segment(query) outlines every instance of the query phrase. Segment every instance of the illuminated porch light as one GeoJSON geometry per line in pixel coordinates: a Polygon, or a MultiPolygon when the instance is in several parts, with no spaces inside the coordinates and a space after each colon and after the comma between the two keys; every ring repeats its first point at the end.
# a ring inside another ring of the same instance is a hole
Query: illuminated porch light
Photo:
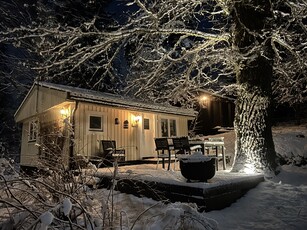
{"type": "Polygon", "coordinates": [[[141,120],[141,116],[135,116],[133,120],[133,125],[131,126],[137,127],[135,126],[139,126],[138,125],[141,120]]]}
{"type": "Polygon", "coordinates": [[[209,97],[206,95],[204,95],[200,97],[199,100],[200,105],[204,108],[207,108],[209,103],[209,97]]]}
{"type": "Polygon", "coordinates": [[[62,108],[60,111],[61,116],[63,117],[67,117],[69,113],[68,110],[69,109],[62,108]]]}

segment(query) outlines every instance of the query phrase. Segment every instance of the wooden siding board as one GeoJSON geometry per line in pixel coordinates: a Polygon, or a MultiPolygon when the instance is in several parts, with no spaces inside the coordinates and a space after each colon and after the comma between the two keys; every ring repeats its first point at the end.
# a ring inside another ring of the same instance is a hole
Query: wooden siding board
{"type": "Polygon", "coordinates": [[[23,165],[29,166],[33,166],[37,165],[38,161],[38,149],[34,142],[29,143],[28,140],[28,131],[29,123],[28,121],[23,123],[22,132],[21,154],[20,159],[20,164],[23,165]]]}
{"type": "Polygon", "coordinates": [[[79,117],[80,119],[80,106],[77,102],[76,106],[75,111],[74,117],[75,115],[74,120],[75,120],[74,123],[74,155],[76,155],[80,152],[79,147],[79,143],[78,145],[80,134],[80,126],[78,124],[79,119],[80,121],[79,117]]]}
{"type": "Polygon", "coordinates": [[[22,165],[30,166],[34,166],[38,164],[38,154],[39,150],[37,144],[36,146],[36,142],[29,142],[28,139],[28,134],[29,122],[25,122],[23,126],[23,134],[21,150],[21,157],[20,161],[22,165]]]}
{"type": "Polygon", "coordinates": [[[81,154],[85,156],[87,156],[87,150],[85,144],[86,133],[85,132],[85,127],[84,127],[86,124],[84,120],[85,119],[84,112],[85,111],[84,104],[80,103],[79,105],[78,112],[79,117],[76,117],[76,127],[78,127],[79,131],[79,136],[77,137],[78,141],[77,141],[79,149],[78,153],[76,154],[81,154]]]}
{"type": "Polygon", "coordinates": [[[16,111],[15,118],[16,122],[19,122],[30,117],[34,116],[37,112],[36,104],[37,104],[36,100],[36,96],[37,90],[35,87],[27,96],[27,97],[17,112],[16,111]]]}
{"type": "Polygon", "coordinates": [[[43,87],[39,87],[38,89],[37,85],[35,88],[34,86],[27,96],[16,113],[15,118],[16,122],[19,122],[30,117],[34,116],[38,113],[41,113],[50,108],[66,101],[66,92],[63,92],[52,89],[48,89],[43,87]]]}
{"type": "Polygon", "coordinates": [[[59,108],[55,107],[55,108],[47,110],[46,112],[38,114],[37,116],[39,123],[40,130],[39,133],[39,137],[36,142],[30,142],[28,140],[28,129],[31,118],[23,123],[22,139],[21,152],[21,165],[34,166],[38,164],[39,159],[38,152],[39,154],[39,149],[36,143],[42,145],[46,148],[50,148],[54,145],[53,142],[55,140],[55,145],[59,144],[60,145],[55,147],[63,148],[62,153],[59,153],[63,160],[64,165],[68,163],[69,146],[70,136],[70,132],[67,123],[64,122],[64,119],[60,113],[59,108]],[[53,141],[49,142],[42,143],[43,140],[48,140],[53,141]],[[45,132],[51,129],[52,133],[47,133],[45,132]]]}

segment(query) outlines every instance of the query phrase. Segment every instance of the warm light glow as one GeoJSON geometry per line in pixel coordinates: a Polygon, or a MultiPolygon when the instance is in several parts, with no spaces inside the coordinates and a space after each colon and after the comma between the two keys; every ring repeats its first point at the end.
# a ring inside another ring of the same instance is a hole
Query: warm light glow
{"type": "Polygon", "coordinates": [[[141,120],[141,116],[135,116],[133,120],[133,122],[132,126],[135,126],[133,127],[137,126],[138,126],[138,125],[141,120]]]}
{"type": "Polygon", "coordinates": [[[136,124],[137,123],[141,120],[141,116],[136,116],[135,119],[136,124]]]}
{"type": "Polygon", "coordinates": [[[205,108],[208,107],[209,99],[210,98],[206,95],[204,95],[200,97],[199,100],[201,106],[205,108]]]}
{"type": "Polygon", "coordinates": [[[207,101],[208,99],[208,97],[206,96],[202,96],[201,99],[201,101],[207,101]]]}
{"type": "Polygon", "coordinates": [[[68,115],[68,109],[61,108],[63,109],[60,110],[60,114],[64,117],[67,117],[68,115]]]}

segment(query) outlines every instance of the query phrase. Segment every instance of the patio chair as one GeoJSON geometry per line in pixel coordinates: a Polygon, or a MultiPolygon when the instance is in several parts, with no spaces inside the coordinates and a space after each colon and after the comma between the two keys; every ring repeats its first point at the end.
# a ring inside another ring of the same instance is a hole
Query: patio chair
{"type": "Polygon", "coordinates": [[[187,136],[183,137],[172,138],[174,151],[175,151],[175,166],[179,156],[180,157],[185,154],[190,154],[195,151],[201,151],[202,147],[200,145],[196,145],[192,146],[189,144],[189,140],[187,136]]]}
{"type": "Polygon", "coordinates": [[[162,167],[165,168],[165,159],[168,159],[168,170],[170,170],[170,168],[171,158],[175,156],[171,154],[171,146],[170,146],[167,138],[155,138],[155,143],[157,154],[157,167],[156,167],[157,169],[161,158],[162,160],[162,167]],[[167,153],[164,152],[166,151],[167,153]]]}
{"type": "Polygon", "coordinates": [[[175,137],[177,138],[172,138],[173,148],[175,152],[175,154],[187,154],[187,149],[184,149],[182,141],[183,140],[179,137],[175,137]]]}
{"type": "Polygon", "coordinates": [[[189,142],[189,140],[187,136],[183,137],[181,137],[182,148],[190,154],[193,152],[197,151],[201,151],[202,150],[202,146],[200,145],[195,145],[191,146],[189,142]]]}
{"type": "Polygon", "coordinates": [[[108,161],[112,162],[116,160],[118,161],[116,162],[124,162],[125,160],[125,149],[121,148],[116,148],[116,141],[114,140],[101,140],[102,152],[102,157],[108,161]]]}
{"type": "Polygon", "coordinates": [[[174,137],[176,138],[172,138],[173,149],[175,153],[175,159],[174,170],[176,169],[176,165],[178,161],[178,157],[183,156],[181,155],[189,154],[189,153],[188,149],[183,146],[182,138],[178,137],[174,137]]]}

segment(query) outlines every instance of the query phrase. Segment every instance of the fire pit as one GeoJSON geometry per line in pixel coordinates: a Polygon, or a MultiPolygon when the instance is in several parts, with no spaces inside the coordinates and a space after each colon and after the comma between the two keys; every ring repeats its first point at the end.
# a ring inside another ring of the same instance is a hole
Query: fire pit
{"type": "Polygon", "coordinates": [[[216,160],[215,157],[211,157],[203,156],[201,152],[197,152],[193,154],[186,156],[181,156],[180,159],[180,167],[182,176],[184,176],[187,180],[187,182],[191,182],[191,180],[195,180],[203,182],[207,182],[207,180],[212,178],[215,174],[215,164],[216,160]]]}

